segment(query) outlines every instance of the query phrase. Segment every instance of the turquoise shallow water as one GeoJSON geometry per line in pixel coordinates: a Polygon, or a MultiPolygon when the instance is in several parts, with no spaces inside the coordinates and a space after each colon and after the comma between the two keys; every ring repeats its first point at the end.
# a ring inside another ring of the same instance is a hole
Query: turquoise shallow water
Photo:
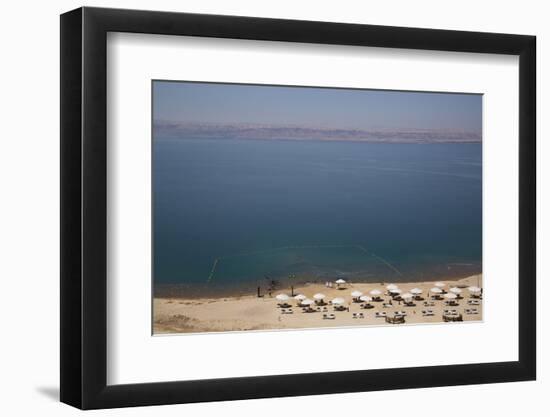
{"type": "Polygon", "coordinates": [[[481,144],[376,144],[348,142],[232,140],[224,139],[180,139],[156,138],[153,146],[154,284],[172,284],[227,287],[249,284],[268,277],[275,279],[331,279],[336,276],[375,282],[390,279],[397,282],[481,272],[482,222],[482,193],[481,144]]]}

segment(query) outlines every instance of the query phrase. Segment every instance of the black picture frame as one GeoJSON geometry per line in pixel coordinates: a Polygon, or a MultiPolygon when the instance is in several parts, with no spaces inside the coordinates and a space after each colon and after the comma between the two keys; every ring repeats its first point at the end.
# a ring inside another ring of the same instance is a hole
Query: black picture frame
{"type": "Polygon", "coordinates": [[[288,20],[163,12],[93,8],[84,7],[61,15],[61,358],[61,401],[82,409],[90,409],[291,396],[533,380],[536,376],[536,52],[536,38],[532,36],[288,20]],[[120,32],[328,44],[517,55],[519,59],[519,319],[519,361],[489,363],[249,377],[107,386],[107,315],[106,310],[107,180],[106,41],[108,32],[120,32]]]}

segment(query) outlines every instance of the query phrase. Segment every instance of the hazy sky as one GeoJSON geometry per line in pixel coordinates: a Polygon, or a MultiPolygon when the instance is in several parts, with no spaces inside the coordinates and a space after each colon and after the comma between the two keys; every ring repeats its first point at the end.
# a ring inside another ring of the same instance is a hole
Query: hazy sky
{"type": "Polygon", "coordinates": [[[460,129],[481,131],[482,117],[482,95],[361,90],[289,87],[155,81],[153,86],[154,92],[154,119],[162,121],[212,123],[252,123],[276,125],[295,125],[332,128],[365,129],[379,128],[460,129]]]}

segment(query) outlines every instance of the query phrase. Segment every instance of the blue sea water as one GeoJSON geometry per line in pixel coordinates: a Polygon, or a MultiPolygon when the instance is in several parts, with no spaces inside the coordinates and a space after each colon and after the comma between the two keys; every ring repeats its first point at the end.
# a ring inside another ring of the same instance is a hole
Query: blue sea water
{"type": "Polygon", "coordinates": [[[153,146],[153,222],[154,284],[175,284],[232,287],[269,278],[316,279],[323,280],[338,277],[375,282],[389,280],[397,282],[463,275],[481,272],[482,237],[482,144],[381,144],[350,142],[155,138],[153,146]]]}

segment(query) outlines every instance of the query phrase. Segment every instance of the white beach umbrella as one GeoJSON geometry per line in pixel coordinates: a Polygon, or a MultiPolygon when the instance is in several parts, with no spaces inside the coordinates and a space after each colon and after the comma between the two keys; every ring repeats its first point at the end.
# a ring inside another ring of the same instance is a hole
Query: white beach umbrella
{"type": "Polygon", "coordinates": [[[372,298],[368,296],[364,295],[362,296],[360,296],[360,300],[366,302],[371,302],[372,300],[372,298]]]}
{"type": "Polygon", "coordinates": [[[481,288],[480,288],[476,286],[470,286],[469,288],[468,286],[468,290],[472,293],[479,293],[481,292],[481,288]]]}
{"type": "Polygon", "coordinates": [[[377,297],[378,296],[382,294],[382,292],[380,290],[374,289],[370,291],[370,295],[377,297]]]}
{"type": "Polygon", "coordinates": [[[352,297],[357,298],[361,297],[364,294],[360,291],[356,290],[357,291],[353,291],[351,294],[352,297]]]}
{"type": "Polygon", "coordinates": [[[316,300],[322,300],[326,297],[325,295],[321,293],[318,293],[313,296],[313,298],[316,300]]]}
{"type": "Polygon", "coordinates": [[[299,301],[307,299],[307,297],[306,296],[302,294],[299,294],[295,296],[294,299],[299,300],[299,301]]]}
{"type": "Polygon", "coordinates": [[[413,298],[413,294],[409,292],[409,293],[402,294],[402,296],[401,297],[406,300],[408,299],[412,299],[413,298]]]}
{"type": "Polygon", "coordinates": [[[398,286],[394,284],[390,284],[386,286],[386,289],[389,291],[393,291],[398,289],[398,286]]]}
{"type": "Polygon", "coordinates": [[[289,300],[289,296],[286,294],[279,294],[275,297],[278,301],[283,302],[285,302],[289,300]]]}
{"type": "Polygon", "coordinates": [[[448,293],[444,295],[445,298],[450,299],[456,299],[457,297],[457,295],[453,293],[448,293]]]}
{"type": "Polygon", "coordinates": [[[430,289],[430,292],[437,294],[443,293],[442,292],[441,288],[437,287],[434,287],[430,289]]]}
{"type": "Polygon", "coordinates": [[[422,293],[423,292],[422,289],[416,288],[414,288],[409,291],[409,292],[414,295],[418,295],[422,293]]]}
{"type": "Polygon", "coordinates": [[[342,298],[335,298],[332,300],[332,304],[339,305],[341,305],[345,303],[345,300],[342,298]]]}
{"type": "Polygon", "coordinates": [[[446,284],[442,282],[436,282],[434,285],[439,288],[441,288],[445,287],[446,284]]]}
{"type": "Polygon", "coordinates": [[[334,282],[337,284],[344,284],[347,282],[343,279],[339,279],[334,282]]]}
{"type": "Polygon", "coordinates": [[[313,300],[309,299],[305,298],[307,299],[302,300],[301,304],[304,305],[311,305],[315,302],[313,300]]]}
{"type": "Polygon", "coordinates": [[[390,290],[389,291],[390,293],[395,294],[401,294],[402,292],[402,290],[398,288],[390,290]]]}
{"type": "Polygon", "coordinates": [[[449,289],[450,292],[458,295],[458,294],[462,293],[462,290],[460,288],[456,287],[453,287],[449,289]]]}

